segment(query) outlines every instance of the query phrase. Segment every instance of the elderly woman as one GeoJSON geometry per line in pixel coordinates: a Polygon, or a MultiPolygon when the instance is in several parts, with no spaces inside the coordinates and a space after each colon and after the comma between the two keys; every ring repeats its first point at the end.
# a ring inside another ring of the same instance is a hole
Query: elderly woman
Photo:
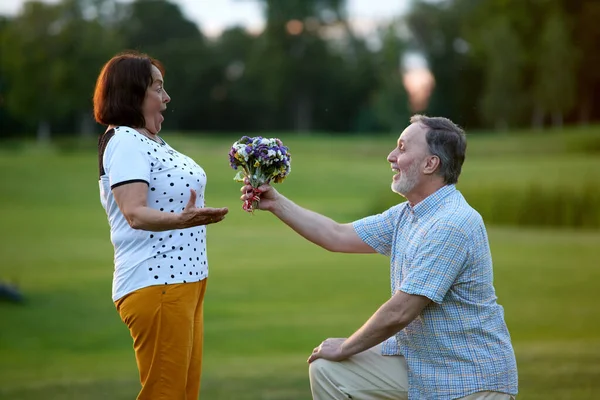
{"type": "Polygon", "coordinates": [[[205,172],[194,160],[172,148],[158,135],[164,120],[163,113],[171,99],[164,88],[164,69],[158,61],[143,54],[123,53],[114,57],[104,65],[97,80],[94,96],[94,112],[97,123],[107,126],[107,130],[99,139],[99,181],[101,202],[107,214],[114,251],[114,268],[112,296],[119,314],[131,333],[142,387],[137,399],[197,399],[199,395],[203,344],[203,303],[208,275],[206,225],[223,221],[227,208],[204,208],[204,192],[207,178],[205,172]]]}

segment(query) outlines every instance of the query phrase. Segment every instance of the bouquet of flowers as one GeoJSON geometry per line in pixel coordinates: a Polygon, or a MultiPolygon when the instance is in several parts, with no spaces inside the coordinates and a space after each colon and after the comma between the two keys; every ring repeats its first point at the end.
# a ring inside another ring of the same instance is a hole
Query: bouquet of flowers
{"type": "Polygon", "coordinates": [[[252,137],[244,136],[233,144],[229,153],[230,164],[233,169],[238,171],[233,179],[238,182],[243,182],[246,177],[249,179],[251,185],[254,189],[255,196],[243,204],[243,209],[248,212],[252,212],[257,207],[260,193],[257,188],[266,183],[279,183],[283,181],[291,171],[291,156],[287,147],[284,146],[280,139],[274,138],[252,137]]]}

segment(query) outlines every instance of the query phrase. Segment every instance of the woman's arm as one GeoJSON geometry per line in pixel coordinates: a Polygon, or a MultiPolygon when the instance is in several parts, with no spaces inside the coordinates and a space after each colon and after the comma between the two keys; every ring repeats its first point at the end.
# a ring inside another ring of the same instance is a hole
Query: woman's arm
{"type": "Polygon", "coordinates": [[[119,208],[132,228],[149,231],[162,231],[187,228],[195,226],[206,225],[222,221],[228,212],[228,208],[199,208],[195,206],[196,198],[196,192],[191,189],[190,198],[184,210],[180,213],[162,212],[147,206],[147,198],[148,184],[144,182],[133,182],[115,187],[112,191],[116,202],[119,208]]]}

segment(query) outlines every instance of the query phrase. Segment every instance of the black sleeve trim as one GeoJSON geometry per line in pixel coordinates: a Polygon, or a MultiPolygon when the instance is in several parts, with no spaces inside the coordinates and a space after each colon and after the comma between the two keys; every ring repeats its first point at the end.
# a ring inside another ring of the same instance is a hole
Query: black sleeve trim
{"type": "Polygon", "coordinates": [[[106,174],[103,165],[103,157],[104,153],[109,141],[115,134],[114,127],[98,137],[98,158],[99,174],[99,178],[106,174]]]}
{"type": "Polygon", "coordinates": [[[111,185],[111,190],[115,188],[126,184],[140,182],[146,183],[149,187],[149,183],[146,181],[142,179],[132,179],[134,180],[129,180],[117,183],[113,185],[111,185]]]}

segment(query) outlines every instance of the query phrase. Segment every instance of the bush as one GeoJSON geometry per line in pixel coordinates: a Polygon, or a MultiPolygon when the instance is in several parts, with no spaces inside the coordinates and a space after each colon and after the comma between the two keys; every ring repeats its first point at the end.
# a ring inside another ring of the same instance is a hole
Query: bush
{"type": "Polygon", "coordinates": [[[568,152],[582,154],[600,154],[600,134],[596,133],[595,135],[572,135],[572,137],[567,137],[566,142],[565,150],[568,152]]]}
{"type": "MultiPolygon", "coordinates": [[[[480,213],[488,225],[534,226],[541,227],[599,229],[600,225],[600,186],[592,181],[585,181],[578,185],[565,188],[550,187],[533,184],[517,186],[457,186],[472,207],[480,213]]],[[[398,195],[387,191],[376,201],[371,204],[368,210],[369,214],[378,213],[398,203],[399,199],[398,195]]]]}

